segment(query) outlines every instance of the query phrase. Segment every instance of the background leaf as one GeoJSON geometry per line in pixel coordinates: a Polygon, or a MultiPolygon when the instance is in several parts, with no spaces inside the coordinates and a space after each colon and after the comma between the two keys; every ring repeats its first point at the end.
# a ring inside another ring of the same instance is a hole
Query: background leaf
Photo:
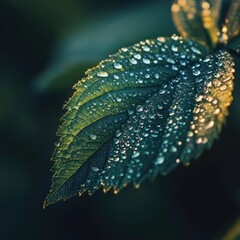
{"type": "Polygon", "coordinates": [[[228,19],[227,24],[228,31],[227,33],[229,37],[230,40],[239,35],[240,31],[240,4],[239,0],[232,0],[230,3],[230,7],[228,12],[227,19],[228,19]]]}
{"type": "Polygon", "coordinates": [[[44,69],[35,79],[35,86],[38,91],[58,91],[70,87],[80,78],[84,76],[85,69],[96,64],[101,60],[107,57],[109,53],[114,52],[120,48],[118,47],[131,45],[143,39],[147,36],[150,38],[155,38],[160,33],[165,36],[172,35],[175,31],[171,18],[170,11],[171,2],[170,1],[163,3],[158,1],[154,1],[146,4],[142,3],[136,4],[131,8],[123,10],[125,11],[98,12],[91,18],[77,27],[69,34],[58,39],[52,50],[52,57],[48,67],[44,69]],[[114,30],[118,28],[118,32],[114,30]]]}
{"type": "Polygon", "coordinates": [[[195,0],[178,1],[176,0],[172,6],[172,12],[173,20],[178,31],[183,37],[188,38],[192,38],[196,40],[200,41],[203,43],[207,43],[207,39],[205,33],[204,35],[204,31],[201,16],[199,1],[195,0]]]}

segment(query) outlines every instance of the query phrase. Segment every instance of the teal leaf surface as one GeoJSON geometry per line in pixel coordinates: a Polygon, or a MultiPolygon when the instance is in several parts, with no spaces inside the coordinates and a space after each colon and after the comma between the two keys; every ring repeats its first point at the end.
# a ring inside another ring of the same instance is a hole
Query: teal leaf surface
{"type": "Polygon", "coordinates": [[[228,113],[227,108],[232,101],[232,97],[234,72],[233,67],[234,65],[232,57],[225,51],[220,51],[215,54],[202,59],[196,64],[185,71],[183,71],[149,99],[144,104],[137,107],[135,112],[122,127],[115,138],[113,147],[110,151],[109,160],[100,178],[102,184],[107,189],[112,187],[117,191],[132,181],[137,187],[146,177],[153,178],[159,173],[165,175],[181,163],[188,164],[191,159],[196,159],[203,151],[211,146],[214,139],[218,136],[224,122],[228,113]]]}
{"type": "Polygon", "coordinates": [[[100,187],[99,177],[98,180],[98,185],[94,183],[86,187],[86,183],[91,182],[91,171],[102,169],[96,163],[106,152],[101,150],[105,143],[109,141],[133,113],[137,106],[146,102],[146,100],[158,92],[165,91],[167,83],[171,89],[173,79],[175,79],[179,73],[193,65],[209,53],[208,48],[194,41],[183,39],[175,35],[171,38],[162,38],[147,40],[128,48],[123,48],[116,54],[112,55],[109,59],[102,62],[96,67],[88,71],[85,78],[80,81],[74,86],[75,92],[72,97],[65,106],[67,112],[62,119],[63,123],[58,132],[60,139],[52,158],[54,162],[53,171],[54,172],[52,186],[44,204],[46,206],[62,199],[66,199],[78,192],[82,193],[86,190],[94,190],[100,187]],[[84,182],[81,174],[81,170],[86,177],[84,182]]]}

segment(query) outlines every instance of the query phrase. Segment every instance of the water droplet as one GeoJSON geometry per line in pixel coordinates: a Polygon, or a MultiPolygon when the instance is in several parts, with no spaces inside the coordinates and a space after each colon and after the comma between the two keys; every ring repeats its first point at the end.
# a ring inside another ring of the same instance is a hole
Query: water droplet
{"type": "Polygon", "coordinates": [[[205,128],[206,130],[211,129],[214,125],[215,124],[214,121],[210,121],[206,126],[205,128]]]}
{"type": "Polygon", "coordinates": [[[201,53],[201,51],[195,47],[191,47],[191,50],[195,53],[200,55],[201,53]]]}
{"type": "Polygon", "coordinates": [[[103,71],[101,71],[97,73],[97,76],[100,77],[108,77],[108,73],[103,71]]]}
{"type": "Polygon", "coordinates": [[[140,60],[141,59],[141,55],[139,54],[135,54],[133,55],[135,59],[140,60]]]}
{"type": "Polygon", "coordinates": [[[143,49],[145,52],[149,52],[150,50],[150,49],[146,44],[145,46],[144,44],[143,49]]]}
{"type": "Polygon", "coordinates": [[[220,109],[218,107],[214,112],[215,115],[218,115],[220,113],[220,109]]]}
{"type": "Polygon", "coordinates": [[[144,57],[143,62],[143,63],[148,64],[150,64],[150,60],[149,59],[145,59],[144,57]]]}
{"type": "Polygon", "coordinates": [[[97,135],[93,134],[90,134],[90,138],[93,140],[96,140],[97,139],[97,135]]]}
{"type": "Polygon", "coordinates": [[[174,45],[172,45],[171,49],[173,50],[171,51],[177,52],[178,51],[178,47],[174,45]]]}
{"type": "Polygon", "coordinates": [[[133,59],[130,60],[130,64],[131,63],[135,65],[137,64],[137,60],[133,58],[133,59]]]}
{"type": "Polygon", "coordinates": [[[136,152],[132,154],[132,158],[136,158],[140,156],[140,153],[138,152],[136,152]]]}
{"type": "Polygon", "coordinates": [[[175,62],[172,58],[168,58],[167,61],[168,63],[175,64],[175,62]]]}
{"type": "Polygon", "coordinates": [[[171,38],[175,41],[179,40],[179,37],[178,36],[174,34],[174,36],[173,34],[171,38]]]}
{"type": "Polygon", "coordinates": [[[122,69],[122,65],[119,63],[115,62],[114,64],[114,68],[118,69],[122,69]]]}
{"type": "Polygon", "coordinates": [[[171,146],[171,152],[177,152],[177,148],[175,146],[171,146]]]}
{"type": "Polygon", "coordinates": [[[201,73],[199,69],[194,68],[193,71],[193,75],[195,76],[199,76],[201,73]]]}
{"type": "Polygon", "coordinates": [[[176,159],[176,163],[179,164],[180,163],[180,159],[176,159]]]}
{"type": "Polygon", "coordinates": [[[166,41],[167,40],[163,37],[158,37],[157,40],[162,43],[165,43],[166,41]]]}
{"type": "Polygon", "coordinates": [[[118,80],[119,78],[120,77],[116,74],[114,74],[114,79],[118,80]]]}
{"type": "Polygon", "coordinates": [[[120,137],[122,134],[123,133],[119,130],[117,130],[115,135],[116,137],[120,137]]]}
{"type": "Polygon", "coordinates": [[[95,167],[92,167],[92,170],[95,172],[99,171],[99,168],[95,167]]]}
{"type": "Polygon", "coordinates": [[[140,104],[138,107],[137,105],[136,111],[139,112],[143,111],[143,108],[140,104]]]}
{"type": "Polygon", "coordinates": [[[119,97],[117,97],[116,100],[117,102],[121,102],[123,100],[119,97]]]}
{"type": "Polygon", "coordinates": [[[163,156],[158,156],[155,162],[156,165],[164,164],[163,163],[165,159],[163,156]]]}
{"type": "Polygon", "coordinates": [[[159,92],[160,95],[161,93],[161,95],[165,93],[166,91],[163,89],[162,88],[159,92]]]}
{"type": "Polygon", "coordinates": [[[198,102],[202,101],[203,97],[203,95],[200,95],[196,98],[196,102],[198,102]]]}
{"type": "Polygon", "coordinates": [[[202,144],[203,140],[202,138],[198,138],[196,141],[197,144],[202,144]]]}

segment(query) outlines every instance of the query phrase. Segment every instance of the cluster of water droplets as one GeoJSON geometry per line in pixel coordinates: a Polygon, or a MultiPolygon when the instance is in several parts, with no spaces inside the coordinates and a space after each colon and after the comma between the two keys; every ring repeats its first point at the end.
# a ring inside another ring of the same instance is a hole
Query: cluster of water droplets
{"type": "MultiPolygon", "coordinates": [[[[76,91],[73,96],[66,105],[67,112],[63,119],[63,124],[58,133],[61,138],[53,157],[55,161],[55,169],[63,166],[66,170],[71,161],[71,169],[65,171],[64,174],[68,177],[78,169],[84,161],[86,148],[81,145],[82,133],[84,129],[98,121],[114,114],[127,113],[130,117],[135,112],[132,110],[140,111],[141,107],[136,106],[143,103],[161,88],[159,94],[164,95],[165,91],[164,87],[167,82],[175,76],[182,70],[208,52],[208,49],[194,41],[185,40],[175,35],[170,38],[166,38],[160,37],[156,39],[143,41],[129,48],[122,48],[118,53],[113,55],[108,59],[103,61],[96,67],[87,71],[87,77],[78,82],[74,87],[76,91]]],[[[96,149],[100,147],[100,138],[99,133],[96,129],[95,132],[90,132],[85,139],[85,145],[96,143],[92,150],[87,152],[88,155],[93,154],[96,149]]],[[[143,134],[142,138],[147,136],[158,137],[160,129],[152,130],[150,124],[149,127],[143,134]]],[[[59,177],[59,185],[64,182],[63,173],[62,171],[58,171],[54,178],[59,177]]],[[[151,151],[145,151],[146,156],[154,153],[154,145],[151,151]]],[[[102,133],[108,140],[109,136],[107,133],[108,127],[102,133]]],[[[144,122],[147,117],[143,112],[140,117],[144,122]]],[[[153,113],[149,117],[153,121],[157,114],[153,113]]],[[[137,151],[133,158],[138,163],[137,151]]],[[[127,142],[130,150],[133,142],[127,142]]],[[[94,165],[93,171],[98,172],[94,165]]],[[[133,170],[128,169],[129,173],[133,173],[133,170]]],[[[141,162],[139,159],[139,166],[141,167],[141,162]]],[[[118,177],[113,174],[114,178],[118,177]]],[[[159,112],[161,107],[159,105],[159,112]]]]}
{"type": "Polygon", "coordinates": [[[106,188],[113,186],[116,191],[132,181],[138,186],[147,177],[154,177],[160,171],[163,175],[177,166],[181,162],[188,165],[190,160],[201,154],[204,149],[216,138],[228,113],[227,108],[230,104],[232,100],[233,78],[233,60],[227,52],[220,52],[216,54],[202,59],[190,69],[185,72],[181,72],[179,76],[161,89],[156,95],[152,97],[143,105],[139,105],[135,112],[124,126],[122,131],[118,131],[115,137],[114,146],[106,167],[101,177],[101,181],[106,188]],[[110,176],[115,176],[111,180],[110,176]]]}

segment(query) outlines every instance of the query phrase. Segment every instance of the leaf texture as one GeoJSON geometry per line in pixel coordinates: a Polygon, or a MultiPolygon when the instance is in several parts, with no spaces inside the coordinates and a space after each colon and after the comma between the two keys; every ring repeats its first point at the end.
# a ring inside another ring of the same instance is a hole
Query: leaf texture
{"type": "Polygon", "coordinates": [[[60,139],[52,158],[54,162],[53,171],[54,172],[52,186],[50,192],[45,201],[44,206],[51,204],[62,199],[65,199],[75,194],[77,189],[81,193],[81,186],[77,185],[79,176],[78,171],[85,171],[86,167],[82,167],[84,163],[95,155],[99,158],[97,151],[101,156],[104,155],[99,149],[114,136],[115,133],[128,118],[139,104],[143,104],[147,99],[156,93],[159,89],[163,89],[167,83],[176,77],[180,71],[197,62],[201,57],[206,56],[209,52],[208,48],[194,41],[183,39],[174,35],[172,38],[161,38],[143,41],[129,48],[123,48],[109,59],[102,62],[95,68],[88,71],[86,78],[78,82],[74,87],[76,91],[73,96],[65,106],[67,112],[63,118],[63,123],[58,132],[60,139]],[[69,184],[76,187],[70,190],[69,184]]]}
{"type": "Polygon", "coordinates": [[[116,137],[109,156],[108,162],[100,177],[100,181],[106,190],[113,187],[116,192],[125,186],[131,181],[138,187],[141,182],[148,177],[153,179],[159,172],[164,175],[174,169],[181,163],[188,164],[190,160],[198,157],[203,151],[211,146],[214,139],[217,138],[228,113],[227,108],[232,101],[233,81],[234,65],[232,57],[225,51],[220,51],[214,55],[206,57],[188,70],[183,72],[151,97],[146,103],[137,107],[135,113],[130,117],[116,137]]]}

